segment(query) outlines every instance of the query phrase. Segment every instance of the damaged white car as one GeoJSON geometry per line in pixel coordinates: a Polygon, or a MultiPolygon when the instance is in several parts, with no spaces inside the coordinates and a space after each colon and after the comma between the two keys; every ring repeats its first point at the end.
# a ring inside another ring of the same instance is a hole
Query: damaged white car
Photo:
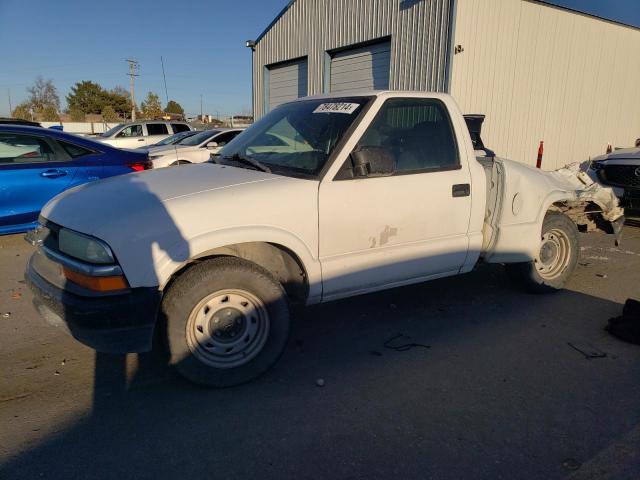
{"type": "Polygon", "coordinates": [[[57,196],[42,209],[41,228],[29,236],[39,247],[30,260],[26,276],[39,310],[51,323],[65,326],[82,342],[104,352],[137,352],[150,350],[155,331],[161,337],[174,367],[191,381],[214,386],[227,386],[245,382],[267,370],[282,354],[290,328],[290,303],[312,304],[471,271],[479,261],[505,264],[517,281],[539,292],[561,289],[575,268],[579,252],[578,230],[619,233],[624,216],[612,191],[595,184],[573,167],[548,173],[515,162],[494,158],[475,148],[464,118],[453,99],[445,94],[387,91],[305,98],[279,106],[223,148],[216,164],[200,164],[188,168],[152,170],[84,185],[57,196]]]}

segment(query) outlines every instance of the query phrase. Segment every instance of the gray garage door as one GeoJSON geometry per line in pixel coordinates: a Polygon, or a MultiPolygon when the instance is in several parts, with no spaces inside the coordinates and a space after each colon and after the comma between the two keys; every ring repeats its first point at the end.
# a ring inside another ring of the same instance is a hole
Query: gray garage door
{"type": "Polygon", "coordinates": [[[307,60],[304,59],[272,67],[268,67],[269,73],[269,110],[282,103],[307,95],[307,60]]]}
{"type": "Polygon", "coordinates": [[[386,41],[366,46],[342,51],[332,55],[330,74],[330,91],[335,92],[357,89],[388,89],[389,85],[390,57],[390,42],[386,41]]]}

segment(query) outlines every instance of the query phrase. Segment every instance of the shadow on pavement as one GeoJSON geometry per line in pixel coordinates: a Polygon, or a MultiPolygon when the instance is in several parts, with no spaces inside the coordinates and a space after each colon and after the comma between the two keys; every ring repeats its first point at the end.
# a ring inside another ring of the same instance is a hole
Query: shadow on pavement
{"type": "Polygon", "coordinates": [[[93,409],[74,425],[4,464],[2,478],[377,478],[560,478],[569,473],[562,465],[567,458],[583,463],[640,422],[640,366],[637,348],[610,338],[602,329],[607,319],[621,311],[616,303],[568,290],[554,295],[534,296],[514,291],[499,266],[485,266],[471,274],[312,307],[298,312],[286,352],[272,371],[250,384],[217,391],[191,385],[163,367],[154,354],[138,355],[136,372],[130,372],[132,357],[96,354],[93,409]],[[430,347],[398,352],[384,347],[385,342],[399,333],[430,347]],[[595,347],[607,353],[606,358],[587,360],[566,343],[595,347]],[[324,387],[315,386],[318,378],[324,379],[324,387]]]}

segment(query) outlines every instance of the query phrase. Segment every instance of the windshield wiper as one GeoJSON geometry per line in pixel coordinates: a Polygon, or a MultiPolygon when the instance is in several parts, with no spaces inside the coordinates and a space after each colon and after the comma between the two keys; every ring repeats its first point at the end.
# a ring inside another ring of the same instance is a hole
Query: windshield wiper
{"type": "Polygon", "coordinates": [[[271,173],[271,169],[265,165],[258,161],[253,159],[241,156],[237,153],[233,154],[233,155],[221,157],[224,159],[233,161],[254,167],[256,169],[267,173],[271,173]]]}

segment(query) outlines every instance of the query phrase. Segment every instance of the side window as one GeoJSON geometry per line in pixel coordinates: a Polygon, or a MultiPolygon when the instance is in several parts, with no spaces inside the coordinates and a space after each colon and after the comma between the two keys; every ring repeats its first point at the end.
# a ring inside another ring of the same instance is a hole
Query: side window
{"type": "Polygon", "coordinates": [[[54,152],[50,145],[42,138],[29,135],[6,133],[0,133],[0,165],[5,164],[14,164],[39,163],[55,161],[55,157],[54,152]]]}
{"type": "Polygon", "coordinates": [[[172,123],[171,125],[173,129],[173,132],[176,133],[187,131],[191,130],[190,129],[188,125],[179,123],[172,123]]]}
{"type": "Polygon", "coordinates": [[[223,146],[227,144],[228,143],[240,133],[239,131],[233,131],[229,132],[224,132],[213,138],[212,141],[213,141],[217,142],[219,146],[223,146]]]}
{"type": "Polygon", "coordinates": [[[358,143],[358,147],[376,147],[384,149],[396,160],[396,173],[407,173],[433,170],[454,169],[459,167],[459,161],[457,145],[448,113],[440,101],[433,99],[396,98],[387,100],[358,143]]]}
{"type": "Polygon", "coordinates": [[[138,137],[143,136],[142,125],[130,125],[122,130],[117,136],[118,137],[138,137]]]}
{"type": "Polygon", "coordinates": [[[167,125],[162,123],[149,123],[151,124],[147,124],[147,131],[149,136],[154,135],[168,135],[168,132],[167,125]]]}
{"type": "Polygon", "coordinates": [[[77,158],[94,153],[93,151],[83,147],[77,145],[62,141],[58,140],[58,142],[70,157],[74,159],[77,158]]]}

